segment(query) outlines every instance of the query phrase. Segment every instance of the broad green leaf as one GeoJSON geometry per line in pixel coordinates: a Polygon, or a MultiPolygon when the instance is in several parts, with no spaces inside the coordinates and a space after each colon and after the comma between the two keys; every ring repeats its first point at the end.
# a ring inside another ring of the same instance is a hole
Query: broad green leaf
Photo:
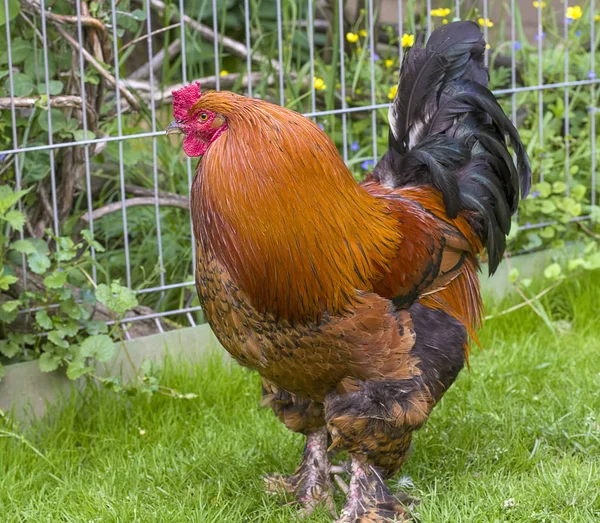
{"type": "MultiPolygon", "coordinates": [[[[67,126],[67,121],[62,111],[58,109],[51,109],[51,121],[53,134],[62,131],[67,126]]],[[[42,111],[39,116],[37,120],[40,127],[44,131],[48,132],[48,111],[42,111]]]]}
{"type": "Polygon", "coordinates": [[[70,362],[67,368],[67,377],[71,380],[75,380],[93,371],[94,367],[86,366],[84,360],[81,356],[81,358],[76,358],[70,362]]]}
{"type": "Polygon", "coordinates": [[[535,185],[536,190],[540,192],[540,196],[543,198],[547,198],[551,193],[552,188],[550,184],[547,182],[541,182],[535,185]]]}
{"type": "Polygon", "coordinates": [[[2,305],[2,309],[7,312],[12,312],[18,308],[22,303],[20,300],[8,300],[10,301],[3,302],[2,305]]]}
{"type": "Polygon", "coordinates": [[[0,268],[0,290],[8,290],[10,285],[11,285],[18,281],[18,278],[13,275],[7,274],[3,274],[3,268],[0,268]]]}
{"type": "Polygon", "coordinates": [[[557,181],[552,184],[552,192],[556,194],[561,194],[565,192],[567,187],[565,182],[561,181],[557,181]]]}
{"type": "Polygon", "coordinates": [[[105,284],[99,284],[96,293],[96,298],[102,303],[110,309],[120,315],[125,313],[135,307],[138,303],[135,293],[131,289],[122,286],[116,282],[112,282],[110,287],[105,284]]]}
{"type": "Polygon", "coordinates": [[[550,239],[554,237],[556,232],[553,226],[548,226],[546,227],[540,231],[540,236],[545,239],[550,239]]]}
{"type": "Polygon", "coordinates": [[[48,330],[54,328],[53,323],[46,310],[38,310],[35,315],[35,319],[38,325],[43,329],[48,330]]]}
{"type": "Polygon", "coordinates": [[[543,200],[540,209],[542,213],[546,214],[550,214],[554,213],[557,209],[557,207],[554,201],[550,200],[543,200]]]}
{"type": "Polygon", "coordinates": [[[34,273],[39,274],[44,274],[51,265],[51,261],[49,257],[38,252],[34,252],[28,256],[28,263],[30,268],[34,273]]]}
{"type": "Polygon", "coordinates": [[[100,334],[104,334],[108,333],[108,327],[105,322],[99,321],[89,321],[86,325],[86,329],[89,334],[92,335],[100,334]]]}
{"type": "Polygon", "coordinates": [[[142,10],[138,9],[136,9],[132,11],[131,15],[138,21],[145,21],[146,19],[146,12],[142,10]]]}
{"type": "Polygon", "coordinates": [[[571,194],[574,199],[580,201],[581,199],[582,201],[585,196],[587,189],[584,185],[580,184],[578,184],[571,189],[571,194]]]}
{"type": "Polygon", "coordinates": [[[7,213],[4,218],[13,228],[19,231],[22,231],[25,224],[25,218],[24,214],[17,210],[12,210],[7,213]]]}
{"type": "Polygon", "coordinates": [[[49,289],[55,289],[60,288],[66,284],[67,278],[67,272],[63,270],[64,271],[55,270],[44,278],[44,285],[49,289]]]}
{"type": "Polygon", "coordinates": [[[19,199],[29,192],[31,189],[24,190],[20,191],[14,191],[11,187],[6,184],[0,186],[0,215],[4,214],[14,205],[19,201],[19,199]]]}
{"type": "Polygon", "coordinates": [[[76,142],[77,141],[92,140],[96,138],[96,136],[94,132],[88,130],[87,133],[87,138],[86,138],[84,130],[78,129],[73,132],[73,136],[76,142]]]}
{"type": "Polygon", "coordinates": [[[519,276],[519,270],[515,268],[512,268],[509,273],[509,280],[511,283],[515,283],[518,280],[519,276]]]}
{"type": "Polygon", "coordinates": [[[107,362],[115,355],[116,351],[115,343],[113,341],[108,335],[100,334],[85,339],[81,345],[81,354],[85,357],[94,357],[100,362],[107,362]]]}
{"type": "MultiPolygon", "coordinates": [[[[33,81],[31,77],[25,74],[21,73],[13,74],[13,84],[14,92],[15,96],[22,97],[26,96],[32,93],[34,89],[34,85],[33,81]]],[[[9,82],[7,79],[5,82],[5,87],[9,87],[9,82]]]]}
{"type": "MultiPolygon", "coordinates": [[[[63,82],[56,80],[50,80],[49,85],[50,95],[58,95],[61,93],[64,86],[63,82]]],[[[46,84],[47,83],[43,82],[37,85],[37,90],[39,94],[46,94],[46,84]]]]}
{"type": "MultiPolygon", "coordinates": [[[[17,17],[20,12],[20,0],[8,0],[8,20],[11,21],[17,17]]],[[[3,2],[0,6],[0,27],[3,27],[6,23],[6,14],[5,5],[3,2]]],[[[4,33],[4,28],[2,30],[4,33]]]]}
{"type": "Polygon", "coordinates": [[[11,341],[21,346],[26,345],[34,345],[37,339],[37,337],[32,334],[22,333],[10,333],[8,337],[10,342],[11,341]]]}
{"type": "Polygon", "coordinates": [[[559,279],[562,275],[562,270],[561,266],[557,263],[551,263],[544,271],[544,277],[548,279],[555,280],[559,279]]]}
{"type": "Polygon", "coordinates": [[[72,297],[60,303],[60,310],[74,320],[79,320],[84,318],[84,313],[85,309],[79,303],[78,305],[72,297]]]}
{"type": "Polygon", "coordinates": [[[75,336],[78,332],[80,328],[78,323],[71,319],[63,320],[55,326],[56,331],[58,331],[61,335],[66,336],[75,336]]]}
{"type": "Polygon", "coordinates": [[[58,368],[60,361],[60,357],[51,354],[45,351],[41,356],[39,360],[39,365],[40,371],[45,373],[54,371],[58,368]]]}
{"type": "Polygon", "coordinates": [[[65,349],[69,347],[69,344],[67,340],[64,340],[65,333],[55,330],[48,333],[48,340],[52,342],[53,344],[65,349]]]}
{"type": "Polygon", "coordinates": [[[17,240],[11,243],[10,247],[18,252],[26,254],[31,254],[36,252],[36,248],[32,241],[28,239],[23,239],[21,240],[17,240]]]}
{"type": "Polygon", "coordinates": [[[12,358],[21,351],[19,345],[11,341],[3,340],[5,341],[0,341],[0,353],[4,356],[8,358],[12,358]]]}

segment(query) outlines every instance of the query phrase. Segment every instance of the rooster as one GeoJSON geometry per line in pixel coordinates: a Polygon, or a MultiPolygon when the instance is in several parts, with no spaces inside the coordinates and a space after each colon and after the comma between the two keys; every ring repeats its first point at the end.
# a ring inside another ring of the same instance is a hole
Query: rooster
{"type": "Polygon", "coordinates": [[[470,340],[475,340],[482,313],[477,260],[486,250],[490,274],[498,267],[520,195],[527,195],[531,176],[529,161],[518,133],[488,89],[488,73],[484,65],[485,42],[476,23],[459,21],[434,30],[425,48],[419,42],[407,53],[401,69],[398,92],[389,112],[389,148],[366,181],[357,185],[331,140],[314,122],[288,109],[228,92],[201,92],[197,82],[173,92],[174,120],[166,130],[184,134],[183,149],[188,156],[201,157],[191,191],[191,212],[197,247],[196,287],[207,319],[222,345],[238,362],[259,372],[263,381],[263,400],[290,430],[307,435],[303,459],[295,474],[267,476],[268,489],[282,489],[294,495],[308,514],[321,502],[333,512],[330,453],[344,450],[350,455],[350,479],[339,523],[379,522],[409,518],[409,511],[383,481],[396,473],[406,459],[413,432],[420,428],[467,361],[470,340]],[[515,153],[516,163],[507,148],[509,143],[515,153]]]}

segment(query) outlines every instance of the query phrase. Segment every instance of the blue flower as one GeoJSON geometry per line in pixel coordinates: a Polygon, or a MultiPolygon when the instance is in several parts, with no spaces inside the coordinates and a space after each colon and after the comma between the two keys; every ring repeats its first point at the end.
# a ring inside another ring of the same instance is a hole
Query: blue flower
{"type": "Polygon", "coordinates": [[[5,154],[0,154],[0,162],[3,162],[5,159],[7,155],[5,154]]]}
{"type": "Polygon", "coordinates": [[[575,32],[575,36],[578,37],[580,37],[582,33],[581,30],[579,30],[575,32]]]}
{"type": "Polygon", "coordinates": [[[375,165],[375,164],[374,160],[366,160],[361,164],[361,168],[366,171],[368,170],[375,165]]]}
{"type": "Polygon", "coordinates": [[[589,79],[593,79],[596,78],[596,73],[593,71],[589,71],[587,76],[588,76],[589,79]]]}
{"type": "Polygon", "coordinates": [[[324,127],[323,124],[319,123],[317,124],[320,129],[324,131],[324,127]]]}
{"type": "Polygon", "coordinates": [[[520,41],[515,41],[513,45],[514,50],[517,51],[522,49],[523,47],[520,41]]]}
{"type": "Polygon", "coordinates": [[[565,24],[570,25],[573,21],[573,19],[571,18],[566,18],[564,21],[565,24]]]}
{"type": "Polygon", "coordinates": [[[545,32],[542,32],[535,35],[535,40],[538,41],[542,40],[546,37],[545,32]]]}
{"type": "Polygon", "coordinates": [[[356,151],[359,150],[360,147],[358,143],[359,142],[353,141],[350,147],[352,151],[356,151]]]}
{"type": "Polygon", "coordinates": [[[374,53],[373,59],[375,60],[373,61],[378,61],[380,58],[378,54],[376,53],[374,53]]]}
{"type": "Polygon", "coordinates": [[[530,194],[532,195],[530,195],[532,199],[535,199],[541,195],[541,192],[538,190],[535,191],[530,194]]]}

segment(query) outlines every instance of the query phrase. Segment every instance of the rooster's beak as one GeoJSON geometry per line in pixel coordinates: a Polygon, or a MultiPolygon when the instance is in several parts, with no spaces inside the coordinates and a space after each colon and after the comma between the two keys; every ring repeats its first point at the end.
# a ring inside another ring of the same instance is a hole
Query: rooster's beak
{"type": "Polygon", "coordinates": [[[165,134],[169,135],[170,134],[182,134],[183,132],[180,128],[177,122],[178,121],[172,121],[168,126],[165,131],[165,134]]]}

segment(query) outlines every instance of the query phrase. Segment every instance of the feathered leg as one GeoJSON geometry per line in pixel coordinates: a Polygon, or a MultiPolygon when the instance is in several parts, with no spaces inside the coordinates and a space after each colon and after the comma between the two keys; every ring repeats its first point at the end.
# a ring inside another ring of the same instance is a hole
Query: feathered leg
{"type": "Polygon", "coordinates": [[[294,495],[298,503],[302,505],[301,515],[310,515],[319,503],[323,503],[335,518],[336,512],[332,495],[331,468],[327,453],[329,437],[324,418],[323,405],[307,400],[300,399],[266,381],[263,381],[263,405],[269,405],[287,428],[295,432],[300,432],[306,435],[306,442],[302,463],[292,475],[272,474],[265,477],[266,487],[267,492],[294,495]]]}
{"type": "Polygon", "coordinates": [[[414,360],[419,362],[413,378],[401,379],[385,378],[381,381],[370,381],[358,382],[356,390],[340,394],[336,392],[328,395],[325,401],[325,416],[332,439],[332,449],[349,451],[352,459],[351,479],[346,502],[338,523],[379,523],[410,520],[410,508],[414,500],[392,494],[384,482],[395,474],[407,458],[413,432],[424,424],[434,406],[457,376],[464,363],[464,347],[466,336],[464,327],[444,312],[417,304],[408,309],[414,324],[415,344],[411,351],[414,360]]]}

